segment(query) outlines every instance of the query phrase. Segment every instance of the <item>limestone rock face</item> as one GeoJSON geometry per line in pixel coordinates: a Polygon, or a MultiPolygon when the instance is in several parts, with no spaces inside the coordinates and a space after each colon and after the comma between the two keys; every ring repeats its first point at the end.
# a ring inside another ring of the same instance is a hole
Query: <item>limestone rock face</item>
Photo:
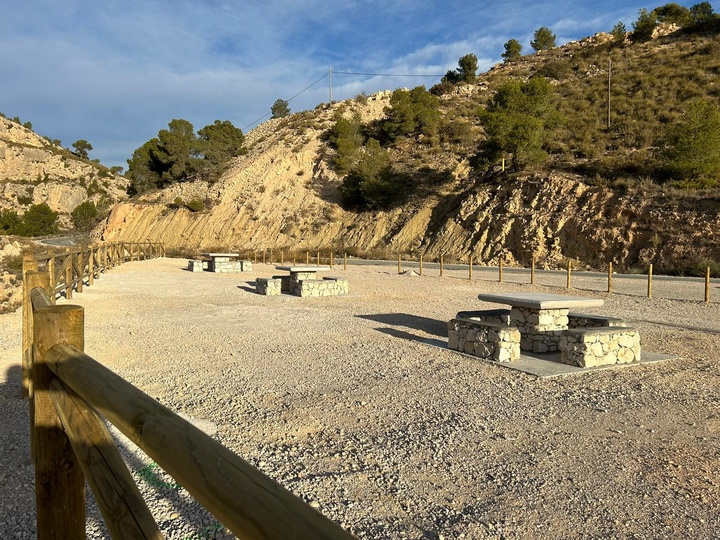
{"type": "MultiPolygon", "coordinates": [[[[475,184],[466,160],[442,163],[454,183],[445,194],[436,194],[391,210],[368,212],[347,211],[340,206],[338,188],[342,182],[332,167],[332,152],[323,139],[340,104],[266,123],[247,134],[248,154],[236,159],[223,177],[215,185],[201,182],[179,184],[135,202],[118,204],[96,234],[99,240],[162,241],[170,249],[194,250],[293,249],[312,251],[319,248],[352,251],[386,250],[387,254],[424,252],[427,262],[438,258],[467,260],[470,254],[476,262],[528,266],[533,256],[539,266],[556,267],[572,258],[575,267],[604,269],[609,261],[619,269],[649,264],[675,266],[720,259],[720,205],[715,201],[699,201],[694,197],[656,195],[632,196],[585,184],[581,176],[566,174],[530,175],[498,184],[475,184]],[[171,204],[176,199],[204,198],[206,210],[194,213],[171,204]]],[[[381,117],[391,94],[385,93],[370,96],[365,104],[347,103],[344,114],[350,115],[357,107],[366,122],[381,117]]]]}
{"type": "Polygon", "coordinates": [[[103,167],[90,161],[80,159],[67,150],[60,147],[13,121],[0,117],[0,205],[0,210],[13,210],[21,214],[32,204],[45,202],[67,222],[67,215],[84,201],[91,200],[97,205],[102,203],[111,204],[126,198],[125,192],[127,183],[125,179],[110,173],[103,167]]]}

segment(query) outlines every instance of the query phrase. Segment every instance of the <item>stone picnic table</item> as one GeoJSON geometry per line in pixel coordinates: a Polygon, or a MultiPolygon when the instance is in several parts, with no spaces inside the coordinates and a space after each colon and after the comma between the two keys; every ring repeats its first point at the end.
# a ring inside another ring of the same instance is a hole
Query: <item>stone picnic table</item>
{"type": "Polygon", "coordinates": [[[474,311],[461,311],[448,324],[448,348],[497,362],[512,362],[520,359],[522,350],[529,353],[560,353],[557,359],[551,354],[544,356],[550,360],[582,368],[639,362],[641,357],[640,336],[637,330],[626,325],[622,319],[572,312],[571,308],[598,307],[604,304],[603,299],[540,293],[505,293],[501,294],[479,294],[477,299],[487,302],[510,305],[510,309],[501,309],[474,311]]]}
{"type": "Polygon", "coordinates": [[[539,353],[558,351],[558,345],[559,339],[563,332],[568,330],[570,308],[597,307],[604,305],[603,299],[544,293],[502,293],[500,294],[479,294],[477,299],[487,302],[510,305],[509,325],[518,329],[521,336],[521,350],[539,353]]]}
{"type": "Polygon", "coordinates": [[[285,292],[298,296],[306,297],[331,296],[348,293],[349,288],[347,278],[335,277],[326,277],[317,280],[317,272],[331,270],[329,266],[312,265],[300,266],[276,266],[276,270],[287,271],[289,275],[275,276],[271,278],[256,278],[256,289],[259,294],[270,296],[275,296],[285,292]]]}
{"type": "Polygon", "coordinates": [[[207,270],[211,272],[221,273],[238,272],[248,271],[252,270],[252,263],[248,260],[239,260],[239,253],[212,253],[201,253],[205,260],[199,261],[189,261],[189,268],[194,271],[207,270]]]}

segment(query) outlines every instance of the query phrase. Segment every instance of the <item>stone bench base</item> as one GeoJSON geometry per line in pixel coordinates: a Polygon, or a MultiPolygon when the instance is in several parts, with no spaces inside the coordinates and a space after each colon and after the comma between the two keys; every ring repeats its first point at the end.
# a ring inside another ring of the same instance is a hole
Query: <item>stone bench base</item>
{"type": "Polygon", "coordinates": [[[466,311],[457,312],[456,318],[461,319],[465,319],[502,324],[508,327],[510,320],[510,309],[496,309],[494,310],[466,311]]]}
{"type": "Polygon", "coordinates": [[[229,260],[227,261],[211,261],[208,269],[213,272],[218,273],[232,273],[252,271],[252,261],[246,260],[229,260]]]}
{"type": "Polygon", "coordinates": [[[326,277],[322,279],[305,279],[298,282],[298,292],[300,297],[314,297],[331,296],[343,294],[347,294],[349,290],[348,280],[345,278],[330,278],[326,277]]]}
{"type": "Polygon", "coordinates": [[[255,282],[256,284],[256,292],[261,295],[275,296],[279,296],[281,293],[281,280],[272,278],[256,278],[255,282]]]}
{"type": "Polygon", "coordinates": [[[481,358],[498,362],[505,362],[520,360],[520,333],[517,328],[510,327],[506,324],[482,321],[466,318],[458,318],[448,321],[448,348],[476,356],[481,358]]]}
{"type": "Polygon", "coordinates": [[[615,327],[572,329],[565,331],[559,342],[559,348],[561,352],[561,362],[567,364],[583,368],[605,365],[636,362],[641,361],[641,349],[639,332],[633,328],[616,326],[615,327]]]}
{"type": "Polygon", "coordinates": [[[193,272],[202,272],[207,266],[206,267],[206,262],[201,260],[192,260],[188,261],[188,270],[192,271],[193,272]]]}
{"type": "Polygon", "coordinates": [[[627,325],[623,320],[619,318],[597,316],[573,312],[568,312],[568,328],[572,329],[577,328],[611,327],[626,327],[627,325]]]}

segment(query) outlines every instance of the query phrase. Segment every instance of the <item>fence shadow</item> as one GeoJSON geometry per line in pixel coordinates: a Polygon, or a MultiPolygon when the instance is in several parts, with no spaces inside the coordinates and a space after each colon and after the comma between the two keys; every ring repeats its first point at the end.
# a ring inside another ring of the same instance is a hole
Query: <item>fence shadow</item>
{"type": "Polygon", "coordinates": [[[390,313],[384,314],[356,315],[360,318],[392,326],[404,327],[423,331],[429,334],[444,338],[447,338],[447,322],[425,317],[404,313],[390,313]]]}

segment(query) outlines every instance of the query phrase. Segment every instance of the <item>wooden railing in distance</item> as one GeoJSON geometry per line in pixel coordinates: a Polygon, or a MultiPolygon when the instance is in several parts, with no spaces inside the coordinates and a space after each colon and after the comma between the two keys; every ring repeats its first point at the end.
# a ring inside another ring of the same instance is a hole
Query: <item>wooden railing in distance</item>
{"type": "Polygon", "coordinates": [[[84,353],[84,309],[70,304],[54,305],[51,295],[50,275],[33,270],[29,260],[24,277],[27,318],[22,327],[30,337],[31,364],[30,399],[33,461],[35,465],[38,540],[85,537],[85,477],[92,490],[112,538],[162,538],[161,533],[119,453],[102,419],[106,418],[179,482],[199,502],[240,539],[349,539],[354,537],[212,438],[84,353]]]}
{"type": "MultiPolygon", "coordinates": [[[[101,274],[122,263],[134,260],[141,260],[165,256],[164,244],[145,242],[147,243],[114,243],[67,248],[61,251],[51,251],[36,256],[32,251],[23,252],[23,275],[30,271],[36,271],[42,266],[48,276],[48,283],[45,289],[49,291],[50,300],[53,305],[57,297],[64,296],[71,300],[73,291],[82,292],[86,280],[89,287],[94,284],[94,280],[100,278],[101,274]]],[[[23,303],[23,397],[29,397],[29,361],[30,349],[28,345],[27,310],[30,299],[26,296],[23,303]]],[[[25,291],[32,290],[25,285],[25,291]]]]}

